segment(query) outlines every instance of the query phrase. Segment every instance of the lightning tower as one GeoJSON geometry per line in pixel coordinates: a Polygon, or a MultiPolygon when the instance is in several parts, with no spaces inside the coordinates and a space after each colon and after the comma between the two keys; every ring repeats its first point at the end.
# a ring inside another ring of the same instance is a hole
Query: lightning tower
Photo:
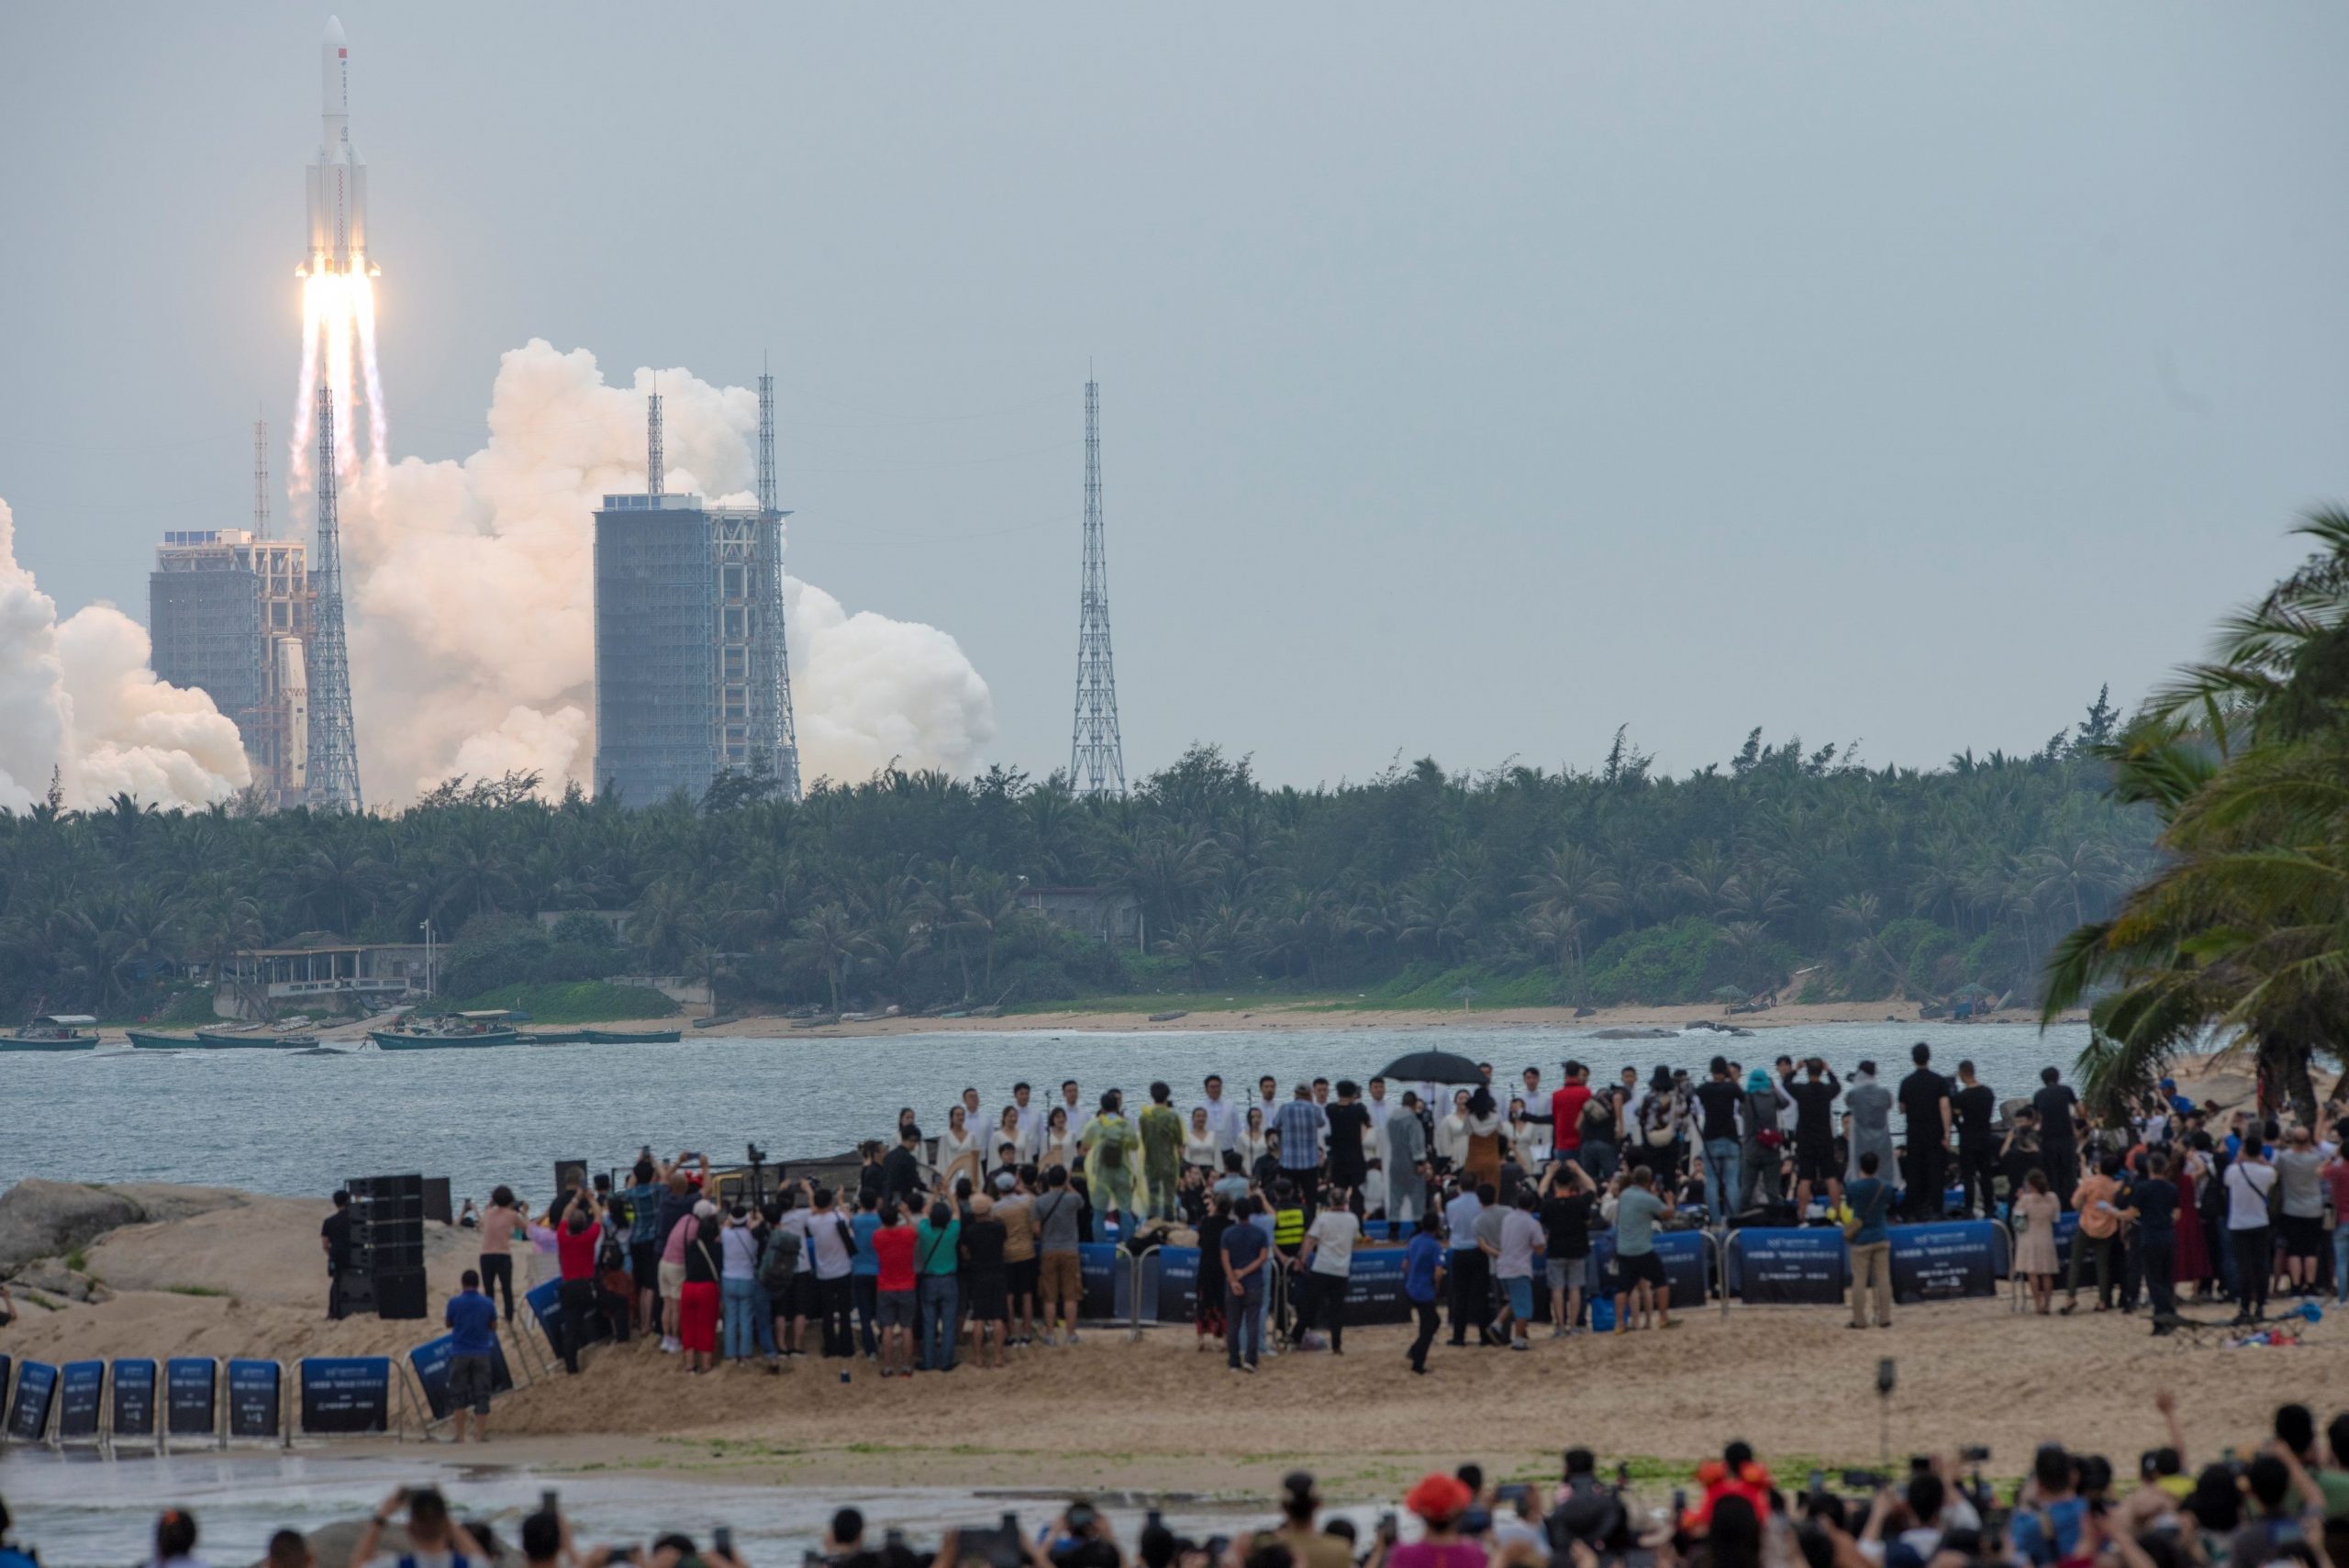
{"type": "Polygon", "coordinates": [[[253,426],[253,480],[254,489],[253,510],[253,533],[258,539],[269,539],[271,525],[266,444],[267,440],[267,426],[265,420],[257,419],[253,426]]]}
{"type": "Polygon", "coordinates": [[[340,579],[333,396],[329,384],[317,386],[315,419],[317,441],[316,479],[317,539],[310,572],[314,620],[307,657],[308,708],[306,800],[315,808],[357,812],[363,808],[356,753],[340,579]]]}
{"type": "Polygon", "coordinates": [[[761,673],[759,699],[774,707],[771,719],[763,714],[762,731],[776,737],[773,762],[781,797],[795,802],[802,797],[790,682],[781,564],[782,512],[779,508],[774,447],[774,378],[763,369],[758,384],[760,417],[758,449],[757,498],[763,531],[771,530],[774,544],[770,562],[762,562],[759,587],[762,618],[771,617],[773,671],[761,673]]]}
{"type": "Polygon", "coordinates": [[[1085,460],[1078,662],[1070,773],[1073,790],[1079,795],[1123,795],[1125,784],[1112,657],[1100,487],[1097,382],[1085,383],[1085,460]]]}

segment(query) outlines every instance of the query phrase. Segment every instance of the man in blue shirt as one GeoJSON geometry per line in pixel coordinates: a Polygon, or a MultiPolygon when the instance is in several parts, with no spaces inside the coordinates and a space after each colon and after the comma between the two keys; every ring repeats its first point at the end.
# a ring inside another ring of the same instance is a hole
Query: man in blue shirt
{"type": "Polygon", "coordinates": [[[1412,1373],[1424,1375],[1428,1352],[1439,1330],[1440,1318],[1437,1306],[1445,1274],[1445,1248],[1435,1216],[1423,1216],[1405,1254],[1404,1291],[1417,1319],[1417,1336],[1408,1355],[1412,1373]]]}
{"type": "Polygon", "coordinates": [[[1845,1191],[1844,1201],[1858,1228],[1848,1235],[1852,1275],[1850,1328],[1868,1328],[1868,1305],[1872,1295],[1876,1326],[1891,1327],[1890,1239],[1886,1221],[1892,1191],[1878,1175],[1881,1161],[1876,1151],[1865,1151],[1858,1159],[1860,1176],[1845,1191]]]}
{"type": "Polygon", "coordinates": [[[467,1413],[471,1413],[476,1441],[485,1441],[495,1361],[500,1351],[496,1332],[497,1311],[493,1301],[480,1291],[481,1279],[477,1270],[467,1269],[461,1275],[461,1291],[449,1301],[443,1321],[451,1332],[451,1347],[447,1373],[447,1396],[451,1413],[453,1441],[464,1441],[467,1413]]]}
{"type": "Polygon", "coordinates": [[[1254,1222],[1262,1205],[1252,1196],[1241,1200],[1235,1223],[1226,1230],[1221,1245],[1224,1273],[1230,1297],[1226,1307],[1228,1364],[1231,1369],[1255,1373],[1261,1355],[1266,1264],[1273,1250],[1270,1237],[1254,1222]]]}

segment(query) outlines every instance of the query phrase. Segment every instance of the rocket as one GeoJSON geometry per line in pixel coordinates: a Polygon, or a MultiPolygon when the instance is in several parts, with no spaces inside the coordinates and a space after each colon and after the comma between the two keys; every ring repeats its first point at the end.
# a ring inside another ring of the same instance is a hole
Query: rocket
{"type": "Polygon", "coordinates": [[[375,276],[367,256],[365,166],[351,143],[349,129],[349,48],[339,18],[329,17],[320,48],[322,102],[322,138],[316,158],[307,172],[308,247],[301,274],[363,272],[375,276]]]}

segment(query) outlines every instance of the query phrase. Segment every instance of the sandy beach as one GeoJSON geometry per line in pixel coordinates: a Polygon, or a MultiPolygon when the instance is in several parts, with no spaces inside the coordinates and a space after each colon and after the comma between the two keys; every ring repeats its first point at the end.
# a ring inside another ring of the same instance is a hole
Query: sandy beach
{"type": "MultiPolygon", "coordinates": [[[[1965,1029],[1946,1018],[1920,1021],[1913,1001],[1786,1004],[1758,1013],[1727,1016],[1718,1004],[1602,1008],[1580,1017],[1570,1007],[1399,1009],[1350,1006],[1325,998],[1302,998],[1293,1002],[1196,1008],[1172,1019],[1154,1020],[1152,1014],[1175,1008],[1008,1013],[997,1017],[877,1017],[812,1027],[781,1015],[751,1014],[698,1025],[702,1007],[666,1017],[600,1021],[589,1027],[618,1031],[679,1029],[686,1038],[724,1037],[824,1040],[931,1032],[1096,1033],[1207,1032],[1235,1029],[1313,1031],[1549,1028],[1570,1037],[1610,1029],[1678,1029],[1703,1021],[1766,1032],[1784,1028],[1853,1023],[1910,1022],[1938,1031],[1965,1029]]],[[[370,1027],[381,1028],[391,1014],[373,1020],[317,1026],[321,1040],[338,1044],[363,1040],[370,1027]]],[[[1976,1022],[2037,1023],[2035,1010],[2018,1007],[1980,1015],[1976,1022]]],[[[121,1029],[103,1029],[101,1039],[113,1043],[126,1038],[121,1029]]],[[[2062,1023],[2083,1021],[2086,1011],[2063,1014],[2062,1023]]]]}
{"type": "MultiPolygon", "coordinates": [[[[801,1483],[1029,1484],[1218,1495],[1259,1493],[1279,1468],[1308,1462],[1337,1497],[1386,1496],[1427,1466],[1475,1457],[1504,1475],[1547,1474],[1564,1445],[1581,1441],[1639,1465],[1687,1464],[1742,1433],[1784,1471],[1877,1462],[1876,1358],[1898,1361],[1890,1436],[1894,1457],[1929,1446],[1991,1445],[1998,1473],[2019,1472],[2036,1441],[2063,1437],[2125,1456],[2163,1440],[2153,1391],[2176,1390],[2198,1445],[2248,1444],[2279,1401],[2309,1394],[2338,1354],[2332,1323],[2317,1329],[2313,1348],[2231,1351],[2148,1340],[2146,1320],[2116,1313],[2047,1319],[2016,1315],[2003,1297],[1905,1309],[1890,1331],[1850,1332],[1838,1307],[1698,1308],[1671,1332],[1538,1341],[1531,1355],[1439,1348],[1430,1377],[1408,1375],[1401,1327],[1350,1329],[1343,1359],[1310,1352],[1276,1359],[1253,1379],[1231,1373],[1183,1327],[1088,1331],[1078,1347],[1015,1352],[1009,1368],[883,1383],[866,1363],[798,1360],[781,1377],[741,1367],[695,1379],[646,1343],[594,1349],[585,1376],[544,1378],[498,1404],[495,1458],[587,1471],[615,1467],[801,1483]]],[[[437,1334],[439,1308],[474,1254],[471,1232],[427,1229],[434,1316],[428,1322],[327,1321],[317,1232],[327,1204],[209,1189],[178,1189],[201,1213],[114,1229],[80,1251],[80,1269],[111,1298],[78,1304],[17,1285],[22,1318],[0,1334],[0,1352],[51,1360],[95,1356],[400,1354],[437,1334]]]]}

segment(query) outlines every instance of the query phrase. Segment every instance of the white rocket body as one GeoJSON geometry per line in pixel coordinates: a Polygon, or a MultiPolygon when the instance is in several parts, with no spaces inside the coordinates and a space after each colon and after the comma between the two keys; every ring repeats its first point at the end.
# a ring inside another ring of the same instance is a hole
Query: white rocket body
{"type": "Polygon", "coordinates": [[[365,165],[351,144],[349,133],[349,50],[339,19],[330,18],[320,49],[322,99],[322,142],[307,174],[309,235],[306,265],[309,272],[344,273],[369,270],[366,233],[365,165]]]}

